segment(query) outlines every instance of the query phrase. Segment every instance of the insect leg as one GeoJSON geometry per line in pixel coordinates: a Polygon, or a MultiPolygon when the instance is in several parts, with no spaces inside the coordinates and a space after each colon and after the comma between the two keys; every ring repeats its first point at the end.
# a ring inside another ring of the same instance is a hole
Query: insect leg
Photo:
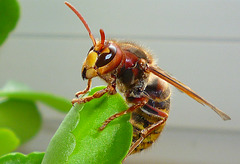
{"type": "Polygon", "coordinates": [[[115,89],[112,85],[108,85],[107,87],[93,94],[93,95],[82,98],[76,98],[72,100],[72,104],[77,103],[79,104],[88,102],[95,98],[99,98],[104,95],[104,94],[108,92],[109,93],[116,93],[115,89]]]}
{"type": "Polygon", "coordinates": [[[163,119],[154,124],[153,124],[150,126],[144,129],[140,132],[140,138],[131,146],[127,155],[124,159],[123,161],[133,152],[135,148],[139,146],[146,137],[150,134],[157,128],[166,122],[166,121],[168,117],[164,117],[163,119]]]}
{"type": "Polygon", "coordinates": [[[128,109],[121,112],[115,114],[108,118],[99,129],[102,131],[110,122],[116,118],[117,118],[123,115],[133,112],[134,110],[143,106],[148,102],[148,99],[146,98],[142,98],[143,100],[138,102],[138,103],[128,108],[128,109]]]}
{"type": "Polygon", "coordinates": [[[89,79],[88,82],[87,88],[85,90],[77,92],[75,95],[77,97],[79,97],[79,95],[84,94],[88,92],[91,86],[92,80],[93,79],[89,79]]]}

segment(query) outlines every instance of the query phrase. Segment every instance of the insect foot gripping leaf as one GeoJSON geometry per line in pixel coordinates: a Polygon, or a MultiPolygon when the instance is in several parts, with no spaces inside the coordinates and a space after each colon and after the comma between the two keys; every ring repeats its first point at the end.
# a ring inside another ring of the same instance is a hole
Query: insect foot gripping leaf
{"type": "MultiPolygon", "coordinates": [[[[130,115],[125,115],[114,120],[102,131],[99,130],[103,122],[112,115],[128,108],[127,104],[125,102],[119,94],[111,95],[106,94],[100,98],[94,99],[87,103],[74,106],[67,115],[52,139],[48,147],[42,163],[44,164],[53,163],[63,164],[66,163],[96,164],[117,164],[121,162],[128,152],[131,143],[132,137],[132,125],[129,123],[130,115]]],[[[102,89],[105,87],[96,87],[89,92],[89,95],[91,95],[97,91],[102,89]]]]}

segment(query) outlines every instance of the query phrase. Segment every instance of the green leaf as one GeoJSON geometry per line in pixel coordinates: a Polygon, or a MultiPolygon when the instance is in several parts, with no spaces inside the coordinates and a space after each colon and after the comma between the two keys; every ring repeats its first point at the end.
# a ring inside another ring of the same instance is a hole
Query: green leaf
{"type": "MultiPolygon", "coordinates": [[[[32,91],[25,85],[20,83],[10,82],[5,85],[5,87],[0,90],[0,105],[0,127],[8,129],[14,133],[19,140],[20,144],[21,144],[32,138],[40,130],[41,124],[41,116],[38,109],[35,101],[40,101],[48,105],[58,109],[60,111],[64,111],[64,112],[68,111],[71,107],[70,101],[64,98],[56,96],[51,94],[32,91]]],[[[0,152],[9,152],[10,149],[0,146],[0,152]]]]}
{"type": "MultiPolygon", "coordinates": [[[[8,99],[6,100],[2,100],[0,103],[0,127],[8,128],[8,129],[12,130],[15,134],[20,140],[21,144],[22,143],[28,140],[34,136],[39,130],[41,125],[41,117],[39,112],[35,104],[31,101],[20,100],[14,99],[8,99]]],[[[0,145],[0,149],[2,150],[2,148],[0,145]]]]}
{"type": "Polygon", "coordinates": [[[38,152],[34,152],[32,153],[31,153],[27,155],[26,155],[19,153],[12,153],[5,155],[0,158],[0,163],[3,164],[40,164],[43,158],[44,154],[45,153],[38,152]]]}
{"type": "Polygon", "coordinates": [[[16,25],[20,15],[20,8],[17,0],[0,0],[0,46],[1,46],[7,37],[10,32],[14,29],[16,25]]]}
{"type": "Polygon", "coordinates": [[[7,153],[12,151],[16,149],[18,146],[20,142],[19,138],[16,136],[14,132],[9,129],[5,128],[0,128],[0,156],[7,153]]]}
{"type": "Polygon", "coordinates": [[[17,99],[33,101],[39,101],[49,106],[62,112],[68,112],[72,105],[71,104],[70,100],[67,99],[53,94],[41,92],[38,92],[30,90],[29,88],[24,85],[20,83],[14,82],[10,81],[12,82],[7,83],[5,87],[1,90],[0,91],[0,97],[12,98],[17,99]]]}
{"type": "MultiPolygon", "coordinates": [[[[103,131],[99,131],[99,128],[105,120],[114,114],[119,112],[128,108],[127,104],[125,102],[119,94],[111,95],[106,94],[100,98],[95,99],[85,104],[76,105],[76,106],[72,108],[65,118],[54,136],[51,141],[48,147],[42,163],[45,164],[52,163],[54,162],[59,164],[68,163],[81,163],[96,164],[94,163],[102,164],[116,164],[120,163],[126,155],[129,149],[131,143],[132,137],[132,126],[129,121],[131,115],[125,115],[118,118],[109,123],[109,124],[103,131]]],[[[104,88],[105,87],[96,87],[88,94],[91,95],[95,92],[104,88]]]]}

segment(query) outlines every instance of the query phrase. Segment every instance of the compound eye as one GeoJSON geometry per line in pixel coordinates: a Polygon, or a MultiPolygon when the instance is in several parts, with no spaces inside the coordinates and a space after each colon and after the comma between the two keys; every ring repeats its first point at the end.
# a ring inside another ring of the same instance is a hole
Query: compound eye
{"type": "Polygon", "coordinates": [[[105,66],[106,65],[115,57],[116,53],[116,47],[112,45],[108,45],[110,46],[106,49],[108,50],[103,50],[103,51],[99,56],[96,62],[96,66],[99,67],[105,66]]]}

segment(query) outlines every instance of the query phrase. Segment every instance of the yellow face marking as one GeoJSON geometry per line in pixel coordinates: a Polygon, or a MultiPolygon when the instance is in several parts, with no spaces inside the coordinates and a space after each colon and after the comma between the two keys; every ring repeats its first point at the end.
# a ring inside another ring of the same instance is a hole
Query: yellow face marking
{"type": "Polygon", "coordinates": [[[93,66],[95,65],[98,55],[96,52],[92,51],[88,54],[88,55],[86,59],[84,64],[86,67],[87,68],[95,67],[93,66]]]}
{"type": "Polygon", "coordinates": [[[86,79],[89,79],[94,77],[97,76],[97,72],[94,67],[98,57],[98,54],[96,52],[92,51],[90,51],[84,63],[83,62],[82,73],[85,69],[86,72],[85,73],[86,79]]]}
{"type": "Polygon", "coordinates": [[[86,73],[86,77],[87,79],[92,78],[96,76],[97,76],[97,71],[95,69],[91,68],[87,70],[86,73]]]}

